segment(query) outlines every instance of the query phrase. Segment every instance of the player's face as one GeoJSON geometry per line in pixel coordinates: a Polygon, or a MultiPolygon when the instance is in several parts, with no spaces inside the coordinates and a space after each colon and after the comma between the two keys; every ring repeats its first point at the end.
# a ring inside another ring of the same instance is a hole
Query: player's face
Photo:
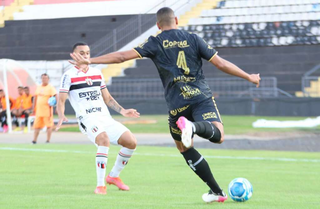
{"type": "Polygon", "coordinates": [[[79,54],[85,58],[86,59],[90,59],[90,50],[89,46],[85,45],[81,46],[77,46],[74,51],[74,52],[79,54]]]}
{"type": "Polygon", "coordinates": [[[4,92],[2,91],[0,91],[0,98],[3,97],[4,97],[4,92]]]}
{"type": "Polygon", "coordinates": [[[44,85],[48,85],[49,81],[49,77],[44,75],[41,77],[42,83],[44,85]]]}
{"type": "Polygon", "coordinates": [[[18,91],[19,95],[22,95],[24,91],[23,92],[23,88],[18,88],[18,91]]]}

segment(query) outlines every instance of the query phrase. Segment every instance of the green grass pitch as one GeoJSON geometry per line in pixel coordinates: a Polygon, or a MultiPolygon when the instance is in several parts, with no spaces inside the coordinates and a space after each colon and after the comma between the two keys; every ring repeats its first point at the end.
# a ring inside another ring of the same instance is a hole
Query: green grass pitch
{"type": "MultiPolygon", "coordinates": [[[[252,123],[259,119],[287,121],[287,120],[292,121],[303,120],[307,117],[285,117],[263,116],[222,116],[222,118],[224,125],[225,134],[233,135],[236,134],[251,134],[259,132],[283,132],[281,133],[296,131],[308,133],[309,132],[320,132],[320,126],[312,128],[253,128],[252,123]]],[[[152,121],[156,123],[148,124],[124,124],[134,133],[169,133],[168,122],[168,115],[142,115],[139,119],[125,118],[118,115],[112,116],[117,120],[121,122],[126,120],[133,121],[152,121]]],[[[64,131],[79,132],[79,128],[77,126],[73,127],[60,128],[62,129],[59,131],[64,131]]],[[[67,117],[70,118],[75,118],[74,114],[67,117]]]]}
{"type": "MultiPolygon", "coordinates": [[[[21,208],[25,209],[46,208],[55,209],[59,208],[78,209],[84,208],[133,209],[171,209],[225,208],[243,209],[242,208],[266,209],[279,208],[283,209],[302,208],[319,208],[320,202],[320,183],[319,179],[320,169],[320,158],[319,153],[289,152],[217,150],[198,149],[206,158],[220,186],[226,191],[229,183],[234,177],[246,177],[253,185],[253,196],[248,202],[242,203],[233,202],[230,198],[224,203],[205,204],[200,197],[208,188],[192,171],[185,163],[183,159],[175,148],[140,146],[121,175],[123,181],[129,185],[131,189],[129,192],[120,191],[114,186],[108,186],[108,192],[106,196],[93,194],[96,184],[95,157],[96,148],[92,145],[62,145],[46,144],[33,146],[29,145],[7,145],[1,144],[0,149],[0,209],[10,208],[15,209],[21,208]]],[[[112,146],[109,153],[107,172],[109,172],[114,163],[119,147],[112,146]]]]}

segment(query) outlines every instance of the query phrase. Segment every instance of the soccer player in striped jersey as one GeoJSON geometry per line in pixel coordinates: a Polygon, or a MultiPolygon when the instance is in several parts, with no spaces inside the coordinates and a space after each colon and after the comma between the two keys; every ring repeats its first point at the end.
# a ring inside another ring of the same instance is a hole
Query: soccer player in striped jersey
{"type": "MultiPolygon", "coordinates": [[[[112,169],[106,179],[106,183],[115,185],[121,190],[129,190],[129,187],[123,183],[119,176],[124,167],[126,166],[136,147],[137,142],[133,134],[124,126],[112,118],[109,112],[108,107],[126,117],[130,117],[137,118],[140,114],[134,109],[125,109],[116,102],[107,89],[103,77],[100,70],[90,67],[84,69],[80,69],[75,66],[63,74],[61,81],[60,90],[57,106],[57,110],[59,117],[59,122],[57,126],[57,130],[60,128],[62,123],[68,119],[65,116],[65,102],[68,96],[79,123],[79,127],[82,133],[86,134],[91,141],[96,144],[97,148],[96,160],[97,186],[95,190],[95,194],[106,194],[105,177],[106,168],[110,143],[114,144],[118,144],[122,146],[112,169]]],[[[76,43],[73,48],[73,52],[77,53],[87,59],[90,59],[90,47],[85,43],[76,43]]]]}

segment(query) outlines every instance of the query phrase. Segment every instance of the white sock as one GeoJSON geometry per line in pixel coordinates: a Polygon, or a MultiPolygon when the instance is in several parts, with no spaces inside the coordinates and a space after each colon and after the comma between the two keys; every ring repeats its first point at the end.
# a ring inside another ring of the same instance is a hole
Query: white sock
{"type": "Polygon", "coordinates": [[[98,146],[98,148],[96,156],[96,163],[97,181],[97,186],[105,186],[105,178],[106,168],[107,164],[108,156],[109,147],[102,146],[98,146]]]}
{"type": "Polygon", "coordinates": [[[128,162],[132,155],[135,150],[136,149],[130,149],[123,147],[122,147],[119,152],[117,158],[113,167],[110,173],[109,172],[109,176],[113,177],[117,177],[121,174],[120,173],[128,162]]]}

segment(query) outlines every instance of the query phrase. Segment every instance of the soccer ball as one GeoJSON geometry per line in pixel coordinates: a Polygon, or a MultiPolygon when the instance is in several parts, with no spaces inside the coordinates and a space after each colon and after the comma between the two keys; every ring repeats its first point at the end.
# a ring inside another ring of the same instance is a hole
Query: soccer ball
{"type": "Polygon", "coordinates": [[[242,202],[246,201],[250,199],[253,193],[253,188],[251,184],[247,179],[243,178],[235,178],[235,179],[231,181],[228,187],[228,192],[231,199],[238,202],[242,202]]]}
{"type": "Polygon", "coordinates": [[[55,106],[57,102],[55,97],[53,96],[54,97],[50,97],[48,100],[49,107],[50,106],[55,106]]]}

